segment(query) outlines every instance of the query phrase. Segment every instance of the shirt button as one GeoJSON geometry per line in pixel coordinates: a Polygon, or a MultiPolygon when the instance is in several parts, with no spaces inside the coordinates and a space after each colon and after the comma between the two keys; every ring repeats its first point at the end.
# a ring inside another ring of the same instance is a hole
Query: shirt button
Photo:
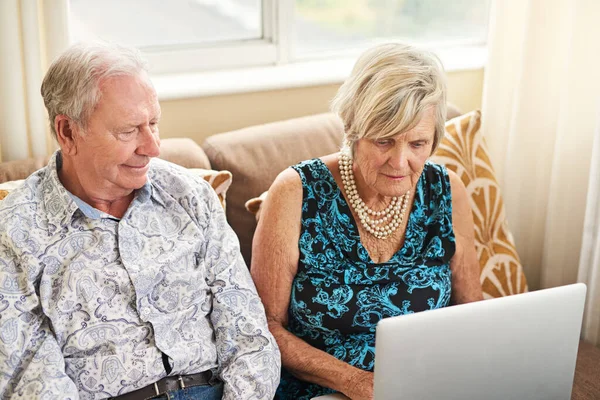
{"type": "Polygon", "coordinates": [[[141,311],[140,316],[141,314],[142,319],[147,320],[150,314],[150,312],[147,308],[143,308],[141,311]]]}

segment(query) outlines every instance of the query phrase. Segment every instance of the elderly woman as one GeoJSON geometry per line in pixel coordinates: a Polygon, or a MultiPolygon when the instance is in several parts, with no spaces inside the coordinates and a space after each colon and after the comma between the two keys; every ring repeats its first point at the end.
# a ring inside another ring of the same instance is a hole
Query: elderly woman
{"type": "Polygon", "coordinates": [[[303,162],[281,173],[270,188],[253,243],[252,274],[266,309],[269,326],[281,350],[283,369],[277,397],[283,399],[306,399],[338,391],[353,399],[373,398],[373,377],[376,323],[383,318],[428,310],[482,299],[478,263],[474,247],[474,227],[465,187],[455,174],[427,160],[444,136],[446,92],[444,74],[437,58],[430,54],[404,45],[388,44],[373,48],[360,57],[349,78],[342,86],[333,102],[333,107],[344,123],[344,142],[341,152],[303,162]]]}

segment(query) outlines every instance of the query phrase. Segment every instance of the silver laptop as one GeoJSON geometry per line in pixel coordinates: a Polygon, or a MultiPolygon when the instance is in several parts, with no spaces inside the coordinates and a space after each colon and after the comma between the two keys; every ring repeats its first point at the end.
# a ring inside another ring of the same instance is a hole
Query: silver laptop
{"type": "MultiPolygon", "coordinates": [[[[583,283],[522,294],[385,319],[378,323],[376,334],[375,384],[375,400],[427,399],[494,400],[520,399],[559,400],[570,399],[584,306],[586,287],[583,283]]],[[[317,397],[323,400],[345,397],[336,395],[317,397]]]]}

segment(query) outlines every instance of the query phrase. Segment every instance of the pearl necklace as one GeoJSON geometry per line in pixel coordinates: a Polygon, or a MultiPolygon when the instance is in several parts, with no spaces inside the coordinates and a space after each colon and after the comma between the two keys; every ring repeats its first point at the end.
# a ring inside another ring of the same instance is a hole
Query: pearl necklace
{"type": "Polygon", "coordinates": [[[399,197],[393,197],[387,208],[381,211],[375,211],[369,208],[359,196],[356,186],[352,168],[353,164],[352,158],[344,154],[340,154],[339,161],[339,167],[344,190],[351,205],[359,217],[362,226],[371,234],[379,239],[385,239],[392,235],[402,224],[406,210],[410,192],[408,191],[403,195],[399,197]]]}

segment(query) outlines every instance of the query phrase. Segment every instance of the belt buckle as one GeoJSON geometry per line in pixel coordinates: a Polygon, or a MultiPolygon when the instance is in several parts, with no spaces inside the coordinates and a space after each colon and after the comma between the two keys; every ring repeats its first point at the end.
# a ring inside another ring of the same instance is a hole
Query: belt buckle
{"type": "Polygon", "coordinates": [[[181,375],[178,375],[178,380],[180,385],[180,389],[185,389],[186,386],[185,385],[183,379],[181,375]]]}
{"type": "Polygon", "coordinates": [[[156,395],[158,396],[162,393],[159,390],[157,382],[154,382],[154,387],[156,395]]]}

